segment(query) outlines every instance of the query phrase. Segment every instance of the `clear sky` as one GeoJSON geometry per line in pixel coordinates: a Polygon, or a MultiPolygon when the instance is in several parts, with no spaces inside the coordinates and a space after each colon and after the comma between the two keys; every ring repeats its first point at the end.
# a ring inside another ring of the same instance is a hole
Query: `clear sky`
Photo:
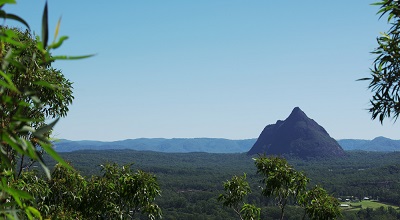
{"type": "MultiPolygon", "coordinates": [[[[400,140],[400,122],[386,121],[383,126],[377,121],[372,121],[367,110],[371,93],[367,88],[368,82],[356,82],[358,78],[367,77],[374,58],[370,53],[376,46],[376,37],[388,28],[385,19],[379,20],[376,14],[378,7],[369,5],[374,1],[356,0],[316,1],[285,1],[201,0],[139,1],[133,0],[105,1],[49,0],[50,26],[52,34],[59,17],[62,16],[60,35],[67,35],[71,38],[54,54],[81,55],[95,53],[96,57],[78,61],[60,61],[55,64],[74,84],[74,102],[67,117],[62,119],[55,128],[54,137],[75,140],[116,140],[145,137],[181,138],[212,137],[235,139],[256,138],[265,126],[286,118],[294,107],[298,106],[309,116],[325,128],[331,136],[337,139],[351,138],[362,139],[371,139],[379,135],[400,140]]],[[[29,21],[33,30],[40,34],[41,15],[45,1],[20,0],[17,5],[9,6],[5,9],[17,14],[29,21]]]]}

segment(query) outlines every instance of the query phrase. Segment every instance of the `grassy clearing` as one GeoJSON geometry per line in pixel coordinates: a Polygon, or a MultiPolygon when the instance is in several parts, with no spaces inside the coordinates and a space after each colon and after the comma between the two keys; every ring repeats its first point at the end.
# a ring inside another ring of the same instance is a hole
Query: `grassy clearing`
{"type": "Polygon", "coordinates": [[[340,204],[347,204],[350,206],[348,207],[342,207],[342,210],[347,211],[357,211],[361,209],[362,208],[364,209],[369,208],[376,209],[382,206],[386,208],[391,207],[395,209],[397,209],[400,207],[386,204],[371,200],[364,200],[360,202],[344,202],[340,204]]]}

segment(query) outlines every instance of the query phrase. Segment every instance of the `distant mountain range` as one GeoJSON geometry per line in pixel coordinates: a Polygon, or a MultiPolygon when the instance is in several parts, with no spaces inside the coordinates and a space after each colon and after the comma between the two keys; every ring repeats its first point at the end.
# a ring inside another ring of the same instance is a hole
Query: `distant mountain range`
{"type": "Polygon", "coordinates": [[[338,140],[338,142],[342,147],[345,150],[355,150],[372,151],[383,152],[400,151],[400,140],[393,140],[388,138],[382,137],[376,137],[375,139],[371,140],[350,139],[346,139],[338,140]]]}
{"type": "Polygon", "coordinates": [[[257,139],[233,140],[218,138],[175,138],[171,139],[157,138],[141,138],[139,139],[131,139],[111,142],[91,141],[79,141],[61,140],[54,143],[56,151],[61,152],[69,152],[79,150],[96,150],[119,149],[129,149],[141,151],[150,151],[163,152],[178,153],[197,152],[220,153],[238,153],[247,152],[257,139]]]}
{"type": "MultiPolygon", "coordinates": [[[[56,151],[61,152],[68,152],[80,150],[96,150],[119,149],[129,149],[141,151],[172,152],[180,153],[195,152],[224,153],[241,153],[248,152],[257,140],[258,139],[233,140],[218,138],[175,138],[171,139],[157,138],[141,138],[139,139],[130,139],[126,140],[109,142],[95,141],[81,141],[59,140],[54,143],[56,151]]],[[[345,151],[353,150],[372,151],[388,152],[395,151],[400,151],[400,140],[394,140],[383,137],[378,137],[372,140],[352,139],[348,139],[336,140],[345,151]]]]}

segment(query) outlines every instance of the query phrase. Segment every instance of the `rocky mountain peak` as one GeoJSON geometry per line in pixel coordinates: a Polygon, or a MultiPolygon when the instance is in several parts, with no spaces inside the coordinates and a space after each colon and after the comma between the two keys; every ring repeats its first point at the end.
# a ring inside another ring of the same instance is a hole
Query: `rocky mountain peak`
{"type": "Polygon", "coordinates": [[[276,155],[281,155],[283,154],[292,155],[305,158],[308,157],[315,157],[338,156],[344,155],[344,151],[336,141],[328,135],[325,129],[316,122],[308,117],[299,107],[295,107],[289,116],[284,121],[278,120],[276,124],[267,125],[264,129],[255,143],[248,153],[250,155],[261,153],[276,155]]]}
{"type": "Polygon", "coordinates": [[[295,107],[292,111],[288,118],[286,120],[290,119],[291,120],[305,120],[309,119],[305,113],[298,107],[295,107]]]}

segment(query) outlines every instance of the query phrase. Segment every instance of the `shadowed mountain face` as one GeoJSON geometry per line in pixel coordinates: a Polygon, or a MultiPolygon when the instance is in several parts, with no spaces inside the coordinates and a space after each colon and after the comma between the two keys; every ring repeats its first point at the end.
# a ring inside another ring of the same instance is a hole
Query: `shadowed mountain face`
{"type": "Polygon", "coordinates": [[[253,146],[248,153],[248,155],[260,154],[275,155],[289,154],[303,158],[312,157],[323,157],[342,156],[345,154],[343,150],[337,142],[337,141],[330,137],[324,128],[311,119],[298,107],[296,107],[285,121],[278,120],[276,124],[266,126],[253,146]]]}

